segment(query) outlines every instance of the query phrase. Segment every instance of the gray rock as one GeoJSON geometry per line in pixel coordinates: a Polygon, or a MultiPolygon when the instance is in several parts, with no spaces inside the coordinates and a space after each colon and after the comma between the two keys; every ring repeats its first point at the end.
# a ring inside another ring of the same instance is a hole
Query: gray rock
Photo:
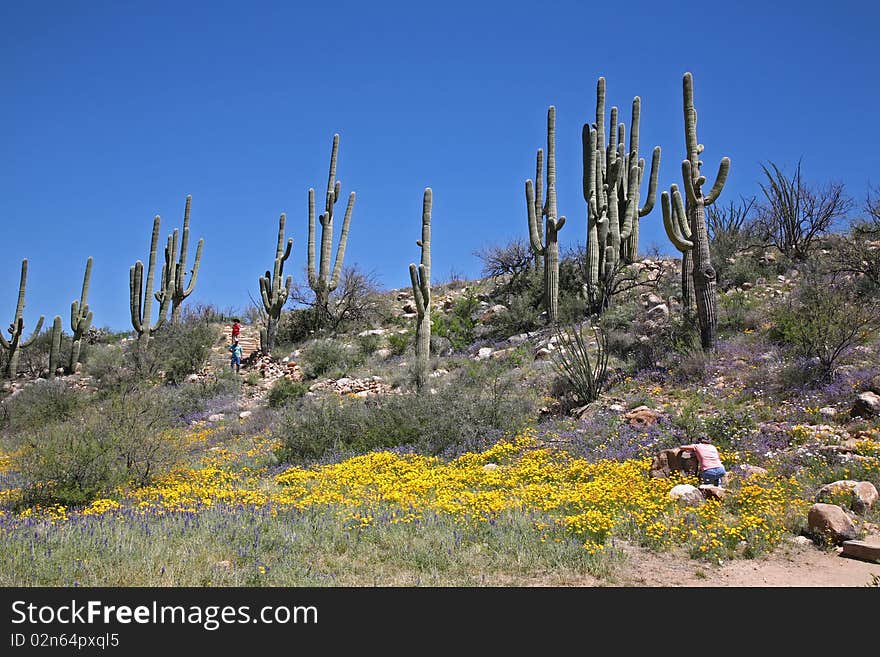
{"type": "Polygon", "coordinates": [[[706,501],[699,489],[689,484],[680,484],[673,487],[668,496],[683,506],[700,506],[706,501]]]}
{"type": "Polygon", "coordinates": [[[870,391],[866,391],[858,395],[857,399],[852,408],[851,415],[865,417],[880,415],[880,395],[870,391]]]}

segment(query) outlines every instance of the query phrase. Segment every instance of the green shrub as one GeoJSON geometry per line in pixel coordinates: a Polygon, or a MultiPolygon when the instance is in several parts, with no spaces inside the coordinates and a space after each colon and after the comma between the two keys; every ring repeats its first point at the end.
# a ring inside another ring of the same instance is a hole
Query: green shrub
{"type": "Polygon", "coordinates": [[[360,354],[355,354],[344,345],[332,339],[321,339],[308,344],[302,351],[301,366],[306,377],[312,379],[326,375],[343,375],[351,368],[359,364],[360,360],[360,354]]]}
{"type": "Polygon", "coordinates": [[[374,354],[380,347],[383,341],[382,336],[368,333],[363,335],[359,335],[357,339],[359,347],[363,356],[368,357],[374,354]]]}
{"type": "Polygon", "coordinates": [[[402,333],[393,333],[388,336],[387,340],[389,348],[392,354],[398,356],[404,354],[409,346],[412,344],[414,337],[414,333],[412,330],[408,330],[402,333]]]}
{"type": "Polygon", "coordinates": [[[537,404],[535,393],[515,379],[503,365],[470,363],[453,382],[431,394],[390,395],[373,400],[322,398],[306,398],[289,406],[279,421],[275,434],[282,444],[277,456],[284,461],[303,461],[397,447],[413,449],[421,453],[436,455],[469,449],[504,432],[516,431],[534,414],[537,404]]]}
{"type": "Polygon", "coordinates": [[[308,385],[299,381],[294,381],[286,377],[282,377],[273,384],[268,395],[268,403],[270,407],[276,407],[283,406],[294,400],[301,398],[308,390],[308,385]]]}
{"type": "Polygon", "coordinates": [[[12,464],[22,477],[24,501],[28,503],[58,503],[66,505],[81,505],[122,485],[143,485],[165,472],[180,459],[183,453],[182,440],[177,432],[171,431],[172,421],[168,394],[163,389],[131,389],[112,395],[86,413],[26,431],[17,436],[17,449],[12,464]]]}
{"type": "Polygon", "coordinates": [[[165,381],[174,384],[182,382],[188,375],[199,372],[206,364],[212,349],[219,336],[216,327],[195,320],[191,320],[177,324],[169,324],[162,328],[150,342],[148,349],[160,368],[165,371],[165,381]]]}
{"type": "Polygon", "coordinates": [[[463,349],[472,343],[475,339],[475,328],[477,323],[474,317],[480,306],[479,300],[469,289],[465,295],[456,300],[449,313],[432,313],[432,332],[439,336],[448,338],[454,349],[459,350],[463,349]]]}
{"type": "Polygon", "coordinates": [[[56,380],[39,382],[25,387],[15,396],[6,398],[0,405],[0,426],[8,429],[13,432],[31,430],[45,425],[70,419],[88,403],[89,395],[68,385],[62,380],[56,380]]]}
{"type": "Polygon", "coordinates": [[[785,302],[777,305],[772,315],[774,323],[770,336],[790,346],[795,356],[805,359],[816,359],[824,376],[829,376],[840,360],[858,345],[866,343],[880,328],[880,302],[860,296],[854,285],[837,275],[825,275],[817,271],[807,271],[799,286],[785,302]]]}

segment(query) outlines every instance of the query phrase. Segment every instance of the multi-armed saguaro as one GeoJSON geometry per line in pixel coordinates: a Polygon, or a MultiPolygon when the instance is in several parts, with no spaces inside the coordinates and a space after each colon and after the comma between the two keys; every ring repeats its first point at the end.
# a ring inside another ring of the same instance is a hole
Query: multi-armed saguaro
{"type": "Polygon", "coordinates": [[[278,323],[283,307],[287,300],[292,286],[292,277],[288,275],[286,281],[284,280],[283,269],[284,263],[290,255],[293,243],[293,238],[288,239],[285,249],[284,239],[286,216],[283,212],[279,218],[279,227],[273,271],[267,270],[264,276],[259,277],[260,292],[264,308],[267,314],[267,322],[266,327],[260,329],[261,352],[265,355],[269,354],[273,346],[278,323]]]}
{"type": "Polygon", "coordinates": [[[138,335],[138,346],[141,351],[145,350],[153,333],[162,327],[166,320],[167,314],[167,308],[172,296],[169,289],[164,290],[161,298],[157,297],[160,303],[158,318],[154,325],[152,321],[152,306],[156,256],[160,227],[160,215],[155,215],[154,220],[146,282],[144,287],[143,274],[143,264],[139,259],[130,269],[130,308],[131,320],[133,328],[138,335]]]}
{"type": "Polygon", "coordinates": [[[708,194],[703,194],[702,187],[706,182],[706,177],[701,175],[700,168],[703,164],[700,155],[704,149],[703,144],[698,143],[696,130],[697,114],[694,104],[693,79],[691,72],[686,72],[683,78],[683,97],[687,158],[681,163],[686,203],[686,213],[691,232],[693,263],[693,284],[701,337],[701,343],[704,350],[714,350],[716,341],[717,311],[716,273],[711,264],[705,212],[705,207],[713,203],[721,193],[729,171],[730,161],[727,157],[722,158],[716,180],[708,194]]]}
{"type": "Polygon", "coordinates": [[[329,176],[325,200],[325,211],[318,217],[322,227],[320,261],[317,273],[315,267],[315,193],[313,187],[308,190],[308,243],[307,264],[309,285],[315,294],[315,328],[322,326],[329,313],[329,295],[337,288],[343,263],[352,211],[356,195],[354,191],[350,193],[345,213],[334,265],[331,277],[330,270],[330,262],[332,255],[333,223],[333,207],[338,200],[341,189],[341,182],[336,179],[336,171],[339,140],[339,135],[335,134],[333,138],[329,176]]]}
{"type": "Polygon", "coordinates": [[[28,265],[27,259],[22,259],[21,274],[18,298],[14,320],[7,329],[10,334],[8,341],[0,332],[0,345],[7,353],[5,376],[9,378],[16,378],[20,350],[31,345],[39,334],[44,320],[44,316],[40,316],[34,331],[30,338],[24,341],[21,340],[24,327],[23,314],[25,299],[28,265]]]}
{"type": "Polygon", "coordinates": [[[558,233],[563,227],[566,220],[564,216],[558,218],[557,209],[556,176],[555,132],[556,111],[554,105],[548,108],[547,129],[547,161],[546,182],[547,194],[546,203],[542,203],[540,183],[542,175],[542,151],[538,149],[536,178],[537,182],[537,192],[531,179],[525,183],[530,243],[533,253],[537,256],[543,257],[544,271],[544,304],[550,322],[556,322],[558,313],[559,263],[558,233]],[[545,235],[542,243],[539,225],[539,216],[545,219],[545,235]]]}
{"type": "Polygon", "coordinates": [[[606,147],[605,118],[605,79],[600,76],[597,86],[596,122],[584,124],[582,132],[583,167],[583,194],[588,206],[587,262],[588,288],[595,291],[601,281],[606,281],[620,262],[627,263],[634,261],[638,253],[639,218],[650,214],[655,202],[661,149],[658,145],[653,151],[647,200],[640,208],[640,187],[645,171],[645,160],[639,158],[640,116],[641,101],[638,95],[633,99],[629,151],[625,147],[625,124],[618,121],[618,107],[611,107],[608,143],[606,147]]]}
{"type": "Polygon", "coordinates": [[[90,327],[93,318],[93,314],[88,305],[87,301],[92,264],[93,260],[90,256],[87,261],[82,287],[80,301],[74,300],[71,306],[71,329],[73,333],[71,351],[68,369],[70,373],[74,372],[79,361],[82,337],[90,327]]]}
{"type": "Polygon", "coordinates": [[[661,197],[661,203],[664,227],[667,235],[673,244],[682,254],[682,269],[681,273],[682,303],[683,310],[686,314],[690,312],[694,304],[693,281],[693,257],[692,253],[693,245],[692,236],[682,198],[677,185],[673,184],[670,188],[670,193],[662,192],[661,197]]]}
{"type": "Polygon", "coordinates": [[[410,264],[409,269],[417,314],[415,342],[416,362],[416,385],[419,390],[423,389],[427,381],[431,334],[431,297],[430,278],[431,256],[430,245],[431,235],[430,228],[432,205],[432,188],[425,188],[423,200],[422,223],[422,237],[416,244],[421,247],[421,263],[417,268],[415,264],[410,264]]]}
{"type": "Polygon", "coordinates": [[[204,241],[201,237],[198,243],[190,279],[189,286],[185,285],[187,253],[189,240],[189,228],[191,201],[191,196],[187,195],[185,205],[184,219],[180,244],[180,252],[178,257],[178,230],[174,229],[173,234],[169,236],[165,251],[165,263],[162,268],[160,289],[155,294],[156,300],[162,303],[166,295],[170,296],[171,306],[171,321],[174,325],[180,322],[181,310],[181,304],[192,292],[196,283],[204,241]]]}

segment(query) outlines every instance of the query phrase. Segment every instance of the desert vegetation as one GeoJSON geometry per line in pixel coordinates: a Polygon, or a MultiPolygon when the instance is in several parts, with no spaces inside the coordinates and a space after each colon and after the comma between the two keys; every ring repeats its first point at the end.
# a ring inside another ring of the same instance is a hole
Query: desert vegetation
{"type": "Polygon", "coordinates": [[[717,205],[732,163],[724,156],[708,192],[697,134],[693,77],[682,77],[685,144],[681,183],[660,194],[662,222],[676,257],[639,253],[639,221],[654,210],[661,150],[654,148],[649,173],[639,155],[641,98],[633,98],[629,137],[613,106],[606,135],[606,79],[598,79],[595,122],[582,126],[583,188],[583,244],[561,251],[556,237],[568,220],[558,212],[555,106],[547,111],[547,148],[537,150],[535,179],[526,181],[521,237],[480,251],[484,278],[441,282],[431,272],[435,190],[424,189],[421,215],[410,222],[420,258],[409,266],[411,287],[382,290],[373,274],[343,263],[356,193],[350,193],[332,266],[334,208],[342,189],[336,175],[339,135],[334,135],[318,252],[314,189],[308,192],[308,269],[301,283],[283,268],[294,246],[281,213],[271,268],[255,278],[258,300],[248,311],[189,305],[205,243],[201,238],[188,265],[190,197],[186,198],[183,227],[167,237],[164,265],[157,265],[161,218],[154,216],[147,266],[140,259],[130,269],[131,332],[98,329],[87,299],[94,260],[87,258],[80,298],[72,303],[69,335],[58,314],[48,329],[23,326],[29,261],[22,260],[17,305],[0,354],[5,379],[0,406],[0,583],[7,585],[478,585],[487,583],[575,582],[585,574],[613,584],[627,543],[656,551],[681,550],[702,564],[765,556],[800,538],[821,551],[878,533],[880,506],[880,235],[877,192],[869,189],[860,208],[839,182],[818,187],[770,162],[754,197],[717,205]],[[693,472],[666,464],[702,434],[717,444],[730,475],[724,488],[700,487],[693,472]],[[244,317],[242,373],[230,372],[228,326],[236,315],[244,317]],[[815,519],[824,505],[839,509],[839,525],[815,519]]]}

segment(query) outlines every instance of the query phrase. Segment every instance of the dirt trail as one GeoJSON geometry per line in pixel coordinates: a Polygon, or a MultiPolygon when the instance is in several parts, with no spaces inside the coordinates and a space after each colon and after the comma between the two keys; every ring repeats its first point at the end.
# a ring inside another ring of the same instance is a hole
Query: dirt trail
{"type": "Polygon", "coordinates": [[[840,556],[837,552],[826,552],[811,546],[784,544],[768,558],[756,559],[741,559],[720,565],[708,564],[690,559],[685,552],[654,553],[642,548],[622,546],[628,557],[627,561],[614,572],[614,585],[641,587],[863,587],[872,585],[874,576],[880,577],[880,564],[862,561],[840,556]]]}

